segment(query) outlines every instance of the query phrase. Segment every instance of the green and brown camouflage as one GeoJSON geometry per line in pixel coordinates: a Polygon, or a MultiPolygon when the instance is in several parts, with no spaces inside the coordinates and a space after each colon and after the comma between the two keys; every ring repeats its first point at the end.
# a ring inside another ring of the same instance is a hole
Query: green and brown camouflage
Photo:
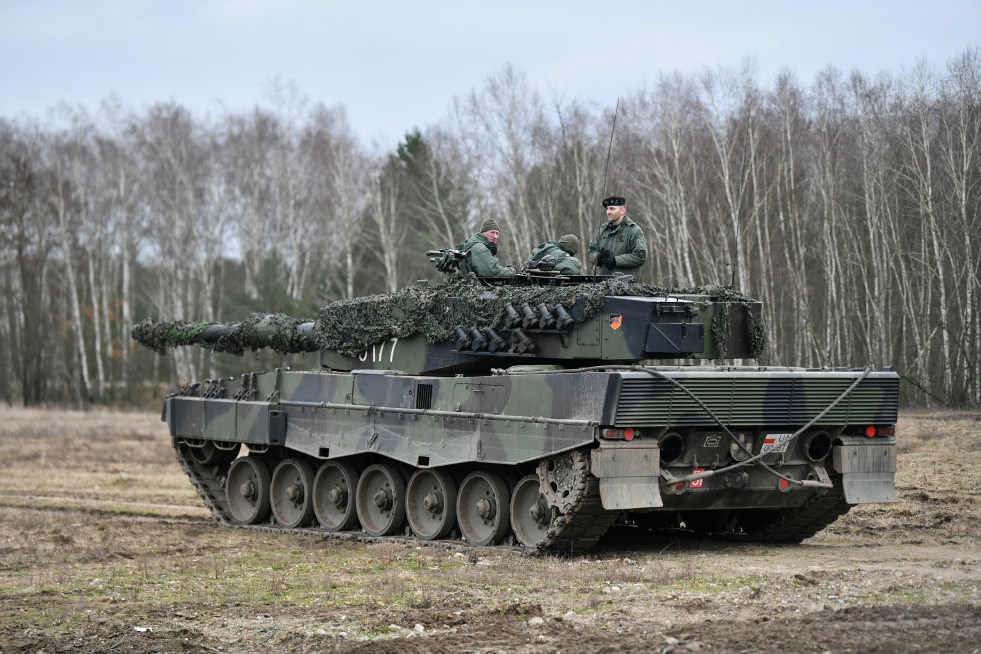
{"type": "Polygon", "coordinates": [[[325,305],[316,322],[265,316],[230,325],[184,323],[140,326],[141,340],[156,350],[190,341],[228,352],[267,346],[321,350],[322,369],[304,372],[281,370],[189,384],[166,399],[163,416],[185,469],[216,517],[224,523],[315,530],[347,537],[413,539],[487,546],[505,543],[537,550],[576,551],[587,549],[620,524],[643,530],[667,528],[793,543],[813,535],[857,503],[895,502],[898,375],[889,369],[812,369],[740,365],[706,365],[705,359],[758,358],[765,342],[760,303],[726,288],[662,289],[618,279],[520,279],[497,285],[471,277],[443,285],[417,285],[396,293],[325,305]]]}

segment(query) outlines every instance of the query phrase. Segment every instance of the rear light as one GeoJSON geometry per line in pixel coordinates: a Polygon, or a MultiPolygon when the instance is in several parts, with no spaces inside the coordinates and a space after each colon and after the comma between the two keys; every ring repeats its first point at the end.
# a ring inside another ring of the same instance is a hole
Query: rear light
{"type": "Polygon", "coordinates": [[[608,428],[603,430],[602,434],[605,438],[610,439],[632,440],[637,435],[639,435],[639,431],[632,428],[608,428]]]}
{"type": "Polygon", "coordinates": [[[865,428],[865,434],[867,437],[884,436],[895,436],[895,430],[894,426],[878,426],[870,425],[865,428]]]}

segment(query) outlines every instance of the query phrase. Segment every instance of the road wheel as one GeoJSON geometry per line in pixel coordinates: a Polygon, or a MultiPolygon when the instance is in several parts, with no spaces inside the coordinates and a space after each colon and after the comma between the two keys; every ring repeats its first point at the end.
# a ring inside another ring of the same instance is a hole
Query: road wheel
{"type": "Polygon", "coordinates": [[[424,540],[433,540],[446,537],[456,525],[456,507],[457,487],[451,475],[444,470],[416,470],[411,478],[406,489],[406,512],[409,524],[416,536],[424,540]]]}
{"type": "Polygon", "coordinates": [[[322,527],[331,532],[350,530],[357,521],[354,495],[357,487],[358,479],[358,472],[351,464],[341,461],[328,461],[321,466],[316,475],[313,486],[313,504],[316,517],[322,527]]]}
{"type": "Polygon", "coordinates": [[[278,464],[272,475],[270,498],[272,511],[277,521],[284,527],[295,528],[307,525],[313,517],[312,487],[314,476],[312,468],[307,462],[299,459],[288,458],[278,464]]]}
{"type": "Polygon", "coordinates": [[[356,495],[356,502],[358,518],[365,532],[372,536],[386,536],[396,533],[403,524],[405,517],[405,485],[397,468],[390,464],[375,464],[368,467],[362,474],[358,483],[356,495]]]}
{"type": "Polygon", "coordinates": [[[510,518],[512,527],[519,542],[529,548],[535,548],[543,541],[556,512],[553,508],[549,507],[547,500],[541,491],[540,481],[537,474],[529,474],[517,482],[512,495],[510,509],[510,518]]]}
{"type": "Polygon", "coordinates": [[[476,471],[467,476],[460,485],[457,502],[457,513],[458,523],[465,539],[472,544],[480,546],[498,544],[507,532],[509,525],[510,494],[504,481],[500,476],[492,472],[476,471]]]}
{"type": "Polygon", "coordinates": [[[268,467],[264,461],[255,457],[248,456],[237,459],[231,464],[226,481],[226,492],[229,510],[234,521],[239,524],[255,524],[265,520],[269,512],[270,504],[270,475],[268,467]]]}

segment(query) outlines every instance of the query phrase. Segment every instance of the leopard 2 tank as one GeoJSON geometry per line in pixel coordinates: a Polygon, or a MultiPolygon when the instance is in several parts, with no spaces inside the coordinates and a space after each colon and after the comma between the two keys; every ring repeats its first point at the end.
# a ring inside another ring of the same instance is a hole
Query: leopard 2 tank
{"type": "Polygon", "coordinates": [[[813,535],[857,504],[895,502],[896,438],[899,378],[892,369],[811,369],[758,365],[767,340],[760,303],[725,286],[664,289],[623,278],[575,277],[524,271],[510,281],[468,277],[434,285],[419,283],[397,292],[329,303],[313,321],[255,313],[239,323],[150,322],[134,326],[133,337],[153,350],[192,344],[231,354],[270,346],[280,352],[319,352],[320,368],[304,371],[282,369],[184,384],[164,401],[163,414],[181,464],[216,519],[224,524],[320,532],[346,538],[393,539],[478,546],[510,545],[536,551],[571,552],[589,550],[617,523],[792,544],[813,535]]]}

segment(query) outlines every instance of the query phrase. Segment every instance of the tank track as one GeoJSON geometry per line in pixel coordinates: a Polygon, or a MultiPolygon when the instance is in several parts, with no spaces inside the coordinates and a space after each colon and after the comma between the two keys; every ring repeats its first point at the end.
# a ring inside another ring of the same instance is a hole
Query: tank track
{"type": "MultiPolygon", "coordinates": [[[[580,470],[560,507],[559,512],[540,543],[533,549],[516,544],[511,534],[505,544],[479,547],[483,550],[533,554],[557,553],[568,554],[585,552],[593,547],[619,519],[619,512],[604,510],[599,493],[599,480],[588,472],[588,465],[580,470]]],[[[311,535],[358,542],[390,542],[437,548],[466,550],[476,548],[473,544],[461,539],[423,540],[408,534],[385,536],[372,536],[360,531],[330,531],[317,527],[286,528],[271,521],[263,524],[245,525],[235,523],[229,511],[223,479],[228,465],[201,465],[186,457],[180,446],[175,443],[177,458],[201,498],[219,524],[229,528],[311,535]]],[[[845,502],[839,488],[825,495],[815,495],[800,507],[780,510],[766,516],[755,514],[755,524],[743,526],[743,533],[726,532],[716,536],[747,537],[762,543],[796,544],[820,532],[850,510],[851,505],[845,502]]]]}
{"type": "Polygon", "coordinates": [[[423,540],[408,534],[385,536],[372,536],[360,531],[331,531],[315,526],[289,528],[278,525],[271,519],[268,523],[249,525],[237,524],[229,511],[224,481],[228,466],[215,464],[203,465],[195,462],[186,456],[181,446],[175,441],[174,445],[178,461],[207,507],[221,526],[230,528],[317,536],[357,542],[389,542],[447,549],[494,551],[503,551],[522,554],[583,552],[593,546],[616,520],[619,513],[603,510],[599,494],[599,480],[590,476],[570,494],[570,500],[564,507],[564,512],[555,519],[542,542],[535,548],[528,548],[516,543],[510,534],[504,544],[478,547],[462,539],[423,540]]]}
{"type": "Polygon", "coordinates": [[[562,515],[556,517],[539,547],[539,551],[566,552],[579,552],[591,549],[619,518],[619,512],[603,509],[599,493],[599,480],[594,477],[587,479],[574,501],[565,507],[562,515]]]}
{"type": "Polygon", "coordinates": [[[773,520],[766,524],[759,524],[747,531],[754,540],[771,543],[796,544],[818,533],[849,511],[852,505],[848,504],[837,486],[833,491],[825,495],[815,495],[801,506],[791,509],[777,510],[773,520]]]}
{"type": "Polygon", "coordinates": [[[537,549],[543,551],[568,552],[585,551],[594,546],[620,516],[619,512],[604,509],[601,502],[599,479],[590,473],[590,458],[587,452],[573,451],[556,457],[568,461],[566,473],[561,483],[557,484],[566,493],[561,495],[548,491],[548,460],[542,461],[538,468],[538,474],[551,504],[557,507],[559,514],[553,521],[537,549]]]}

